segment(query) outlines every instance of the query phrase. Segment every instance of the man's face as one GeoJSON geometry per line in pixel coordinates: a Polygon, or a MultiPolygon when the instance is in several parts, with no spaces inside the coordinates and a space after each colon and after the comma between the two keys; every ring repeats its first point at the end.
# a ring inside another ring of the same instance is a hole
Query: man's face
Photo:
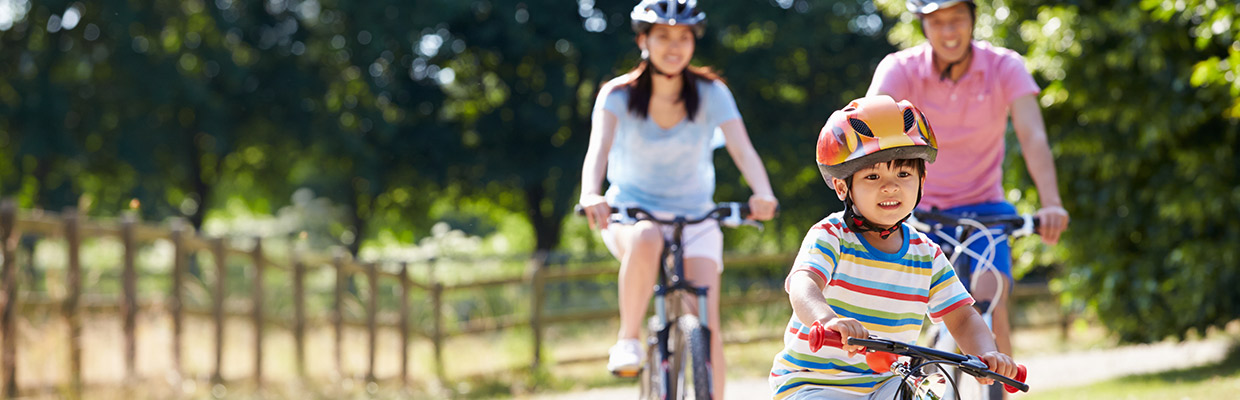
{"type": "Polygon", "coordinates": [[[935,56],[940,61],[949,63],[959,61],[964,58],[971,43],[973,23],[973,19],[968,7],[965,3],[958,3],[952,6],[930,13],[923,16],[923,30],[934,51],[935,56]]]}

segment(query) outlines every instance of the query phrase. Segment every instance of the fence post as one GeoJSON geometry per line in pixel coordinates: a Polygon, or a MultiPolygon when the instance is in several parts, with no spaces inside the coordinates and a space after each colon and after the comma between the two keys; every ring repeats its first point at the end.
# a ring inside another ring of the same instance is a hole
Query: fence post
{"type": "Polygon", "coordinates": [[[531,299],[530,325],[533,338],[533,353],[531,366],[533,370],[537,370],[540,366],[541,360],[541,353],[542,335],[543,331],[541,321],[543,302],[545,295],[544,291],[545,283],[544,274],[546,261],[549,254],[545,251],[540,251],[534,254],[527,267],[527,279],[529,279],[532,294],[531,299]]]}
{"type": "Polygon", "coordinates": [[[17,290],[18,286],[16,270],[16,255],[15,242],[18,236],[14,234],[16,211],[16,204],[11,200],[4,200],[0,205],[0,246],[3,250],[3,265],[2,270],[3,280],[0,284],[3,289],[3,302],[0,306],[0,329],[3,335],[2,349],[0,349],[0,372],[3,376],[4,390],[3,398],[15,398],[18,393],[16,382],[16,333],[14,317],[17,306],[17,290]]]}
{"type": "Polygon", "coordinates": [[[446,382],[446,378],[442,355],[443,339],[443,317],[442,304],[443,284],[437,281],[434,272],[436,259],[431,257],[428,271],[431,289],[431,303],[433,318],[432,343],[433,351],[433,358],[436,370],[436,375],[440,383],[446,382]]]}
{"type": "Polygon", "coordinates": [[[186,254],[184,243],[185,220],[181,219],[173,219],[171,225],[171,240],[174,247],[174,256],[171,291],[169,306],[172,315],[173,329],[172,355],[173,359],[173,369],[178,381],[182,375],[182,351],[181,346],[184,320],[183,311],[183,299],[182,288],[186,267],[186,254]]]}
{"type": "Polygon", "coordinates": [[[299,376],[304,380],[306,376],[305,349],[305,329],[306,325],[305,314],[305,300],[304,279],[305,267],[300,257],[300,253],[295,249],[292,253],[293,264],[294,304],[294,331],[296,366],[299,376]]]}
{"type": "Polygon", "coordinates": [[[263,342],[264,322],[263,318],[264,276],[265,264],[262,249],[262,238],[257,236],[254,240],[254,247],[252,251],[254,281],[252,306],[254,331],[255,335],[254,342],[254,378],[256,386],[261,390],[263,383],[262,375],[263,355],[263,342]]]}
{"type": "Polygon", "coordinates": [[[377,312],[378,304],[377,299],[379,295],[377,268],[379,267],[376,263],[372,262],[367,264],[366,268],[369,291],[369,295],[367,308],[368,348],[368,368],[366,378],[368,383],[376,382],[376,377],[374,372],[375,364],[377,332],[377,312]]]}
{"type": "Polygon", "coordinates": [[[81,289],[80,235],[78,210],[69,206],[64,212],[65,234],[68,261],[66,278],[67,294],[63,309],[69,332],[69,343],[70,389],[72,398],[76,399],[81,397],[82,382],[81,377],[82,367],[81,350],[81,320],[78,314],[78,306],[81,289]]]}
{"type": "Polygon", "coordinates": [[[216,281],[214,297],[215,341],[215,368],[212,377],[212,383],[217,384],[223,383],[222,375],[224,336],[224,298],[226,294],[227,266],[225,243],[223,238],[214,238],[212,242],[213,257],[216,264],[216,281]]]}
{"type": "Polygon", "coordinates": [[[343,297],[345,286],[345,280],[346,274],[344,268],[342,254],[338,251],[333,258],[333,262],[336,272],[336,277],[332,318],[334,327],[334,332],[336,371],[337,378],[343,376],[342,347],[343,321],[343,297]]]}
{"type": "Polygon", "coordinates": [[[123,299],[121,307],[123,319],[124,341],[125,377],[126,381],[132,381],[136,379],[136,322],[137,304],[135,260],[137,251],[134,234],[135,215],[127,212],[122,219],[122,237],[124,252],[122,277],[123,299]]]}
{"type": "Polygon", "coordinates": [[[407,274],[407,262],[400,262],[400,305],[399,326],[401,338],[401,384],[403,388],[408,387],[408,381],[409,373],[408,369],[409,363],[409,329],[408,325],[409,305],[410,280],[407,274]]]}

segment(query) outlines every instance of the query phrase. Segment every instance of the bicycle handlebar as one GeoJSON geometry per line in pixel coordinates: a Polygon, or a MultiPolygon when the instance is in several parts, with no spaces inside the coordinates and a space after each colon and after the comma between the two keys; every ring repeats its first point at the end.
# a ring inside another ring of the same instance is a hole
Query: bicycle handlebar
{"type": "MultiPolygon", "coordinates": [[[[686,225],[696,224],[711,219],[717,220],[725,226],[732,227],[743,225],[753,226],[762,231],[763,226],[760,222],[747,219],[751,214],[750,206],[746,203],[736,202],[720,202],[716,207],[700,217],[695,218],[691,217],[677,216],[667,219],[658,218],[652,212],[637,206],[610,206],[611,214],[620,214],[622,219],[639,220],[647,220],[661,224],[668,225],[682,222],[686,225]]],[[[573,211],[578,215],[584,215],[584,208],[579,203],[573,211]]]]}
{"type": "MultiPolygon", "coordinates": [[[[992,378],[1003,383],[1006,392],[1028,391],[1029,386],[1023,382],[1027,375],[1027,368],[1023,365],[1017,364],[1018,373],[1014,379],[991,371],[985,361],[973,355],[962,355],[871,336],[869,339],[849,338],[848,344],[865,347],[866,360],[871,369],[880,373],[887,372],[898,356],[915,357],[954,364],[963,371],[976,377],[992,378]]],[[[825,345],[842,349],[843,343],[841,333],[826,328],[816,321],[811,328],[809,342],[811,351],[816,352],[825,345]]]]}
{"type": "Polygon", "coordinates": [[[1031,214],[981,216],[965,217],[961,215],[946,213],[935,210],[930,211],[914,210],[913,215],[914,223],[923,220],[945,225],[957,226],[964,225],[969,222],[975,222],[985,226],[1001,226],[1015,237],[1025,236],[1034,233],[1040,226],[1040,218],[1031,214]]]}

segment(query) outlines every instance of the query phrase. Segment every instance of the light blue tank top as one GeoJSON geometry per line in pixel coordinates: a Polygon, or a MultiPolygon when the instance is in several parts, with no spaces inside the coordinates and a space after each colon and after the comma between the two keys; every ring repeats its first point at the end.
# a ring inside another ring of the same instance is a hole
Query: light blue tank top
{"type": "MultiPolygon", "coordinates": [[[[608,156],[607,178],[610,186],[604,195],[609,203],[615,205],[637,205],[653,211],[663,211],[688,216],[699,216],[714,207],[715,174],[713,152],[724,144],[722,132],[717,128],[723,123],[740,117],[733,95],[723,82],[702,80],[696,83],[701,101],[694,120],[684,119],[670,129],[663,129],[650,118],[642,118],[627,111],[628,88],[616,87],[607,96],[598,98],[593,110],[595,114],[606,111],[613,113],[618,119],[613,143],[608,156]]],[[[607,85],[614,85],[624,78],[618,78],[607,85]]]]}

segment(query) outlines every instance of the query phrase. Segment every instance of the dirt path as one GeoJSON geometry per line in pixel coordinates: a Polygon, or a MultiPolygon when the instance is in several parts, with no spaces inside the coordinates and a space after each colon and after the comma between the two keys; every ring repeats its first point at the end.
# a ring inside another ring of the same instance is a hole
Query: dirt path
{"type": "MultiPolygon", "coordinates": [[[[1032,356],[1021,360],[1029,369],[1028,382],[1033,390],[1041,390],[1082,385],[1128,375],[1186,368],[1220,361],[1225,355],[1231,342],[1224,338],[1178,344],[1166,343],[1128,346],[1116,348],[1075,353],[1032,356]]],[[[529,399],[546,400],[588,399],[593,400],[631,400],[637,398],[638,390],[634,387],[604,388],[579,392],[536,395],[529,399]]],[[[749,378],[745,379],[732,379],[728,380],[726,400],[770,399],[770,390],[765,378],[749,378]]]]}

